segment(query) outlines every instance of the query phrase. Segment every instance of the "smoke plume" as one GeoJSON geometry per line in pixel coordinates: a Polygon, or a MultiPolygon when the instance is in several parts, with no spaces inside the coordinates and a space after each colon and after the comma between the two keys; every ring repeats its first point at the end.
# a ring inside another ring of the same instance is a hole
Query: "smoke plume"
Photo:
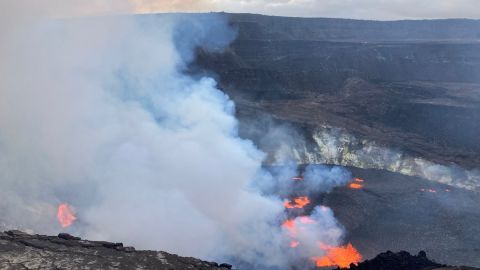
{"type": "MultiPolygon", "coordinates": [[[[86,14],[124,13],[131,3],[115,0],[117,7],[107,6],[108,1],[60,1],[42,1],[42,5],[22,0],[2,2],[0,31],[4,41],[0,46],[0,196],[0,212],[3,220],[13,227],[51,234],[62,230],[55,217],[56,207],[65,201],[76,211],[77,221],[68,231],[89,238],[124,242],[140,248],[162,250],[209,259],[234,259],[247,262],[256,268],[285,267],[291,259],[323,254],[309,252],[284,257],[290,239],[280,225],[285,217],[281,199],[271,191],[267,197],[252,180],[262,182],[275,177],[260,167],[265,156],[250,141],[239,138],[233,102],[217,88],[212,78],[193,79],[183,72],[193,58],[195,48],[201,46],[207,50],[222,50],[235,36],[223,15],[167,15],[82,17],[86,14]]],[[[311,215],[318,230],[307,237],[309,242],[336,245],[341,239],[343,231],[328,209],[320,208],[311,215]]],[[[320,191],[332,188],[331,182],[320,191]]],[[[329,173],[337,173],[332,169],[324,169],[329,173]]]]}

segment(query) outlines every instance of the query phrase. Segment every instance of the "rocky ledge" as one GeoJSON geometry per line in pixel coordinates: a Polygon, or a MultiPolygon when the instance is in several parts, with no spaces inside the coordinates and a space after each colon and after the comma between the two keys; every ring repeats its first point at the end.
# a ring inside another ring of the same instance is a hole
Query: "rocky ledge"
{"type": "Polygon", "coordinates": [[[218,264],[214,262],[208,262],[193,258],[182,257],[164,252],[150,251],[138,251],[131,247],[126,247],[121,243],[114,243],[99,241],[91,241],[83,240],[77,237],[62,233],[56,236],[32,235],[19,231],[8,231],[4,233],[0,232],[0,270],[21,269],[142,269],[177,270],[181,269],[202,270],[227,270],[233,267],[228,264],[218,264]]]}
{"type": "MultiPolygon", "coordinates": [[[[102,241],[89,241],[63,233],[56,236],[32,235],[19,231],[0,232],[0,270],[27,269],[143,269],[176,270],[184,269],[195,270],[232,270],[232,265],[204,261],[194,258],[182,257],[164,252],[150,251],[138,251],[131,247],[127,247],[120,243],[114,243],[102,241]]],[[[439,264],[428,259],[426,253],[421,251],[416,256],[404,251],[396,253],[388,251],[378,255],[374,258],[363,262],[357,265],[350,265],[350,270],[480,270],[479,268],[465,267],[455,267],[439,264]]],[[[347,270],[338,268],[336,270],[347,270]]]]}
{"type": "MultiPolygon", "coordinates": [[[[480,270],[480,269],[476,268],[462,266],[460,267],[454,267],[440,264],[428,259],[426,254],[424,251],[420,251],[417,255],[412,255],[406,251],[402,251],[395,253],[388,251],[378,255],[374,258],[370,260],[367,260],[357,265],[351,264],[349,269],[352,270],[418,270],[480,270]]],[[[337,270],[346,270],[338,268],[337,270]]]]}

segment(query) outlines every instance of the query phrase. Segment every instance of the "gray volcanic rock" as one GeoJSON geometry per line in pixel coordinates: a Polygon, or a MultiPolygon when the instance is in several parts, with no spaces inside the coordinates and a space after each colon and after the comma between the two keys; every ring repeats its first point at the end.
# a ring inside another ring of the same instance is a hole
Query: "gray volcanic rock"
{"type": "Polygon", "coordinates": [[[122,243],[114,243],[99,241],[88,241],[63,233],[57,236],[32,235],[19,231],[8,231],[4,233],[0,232],[0,269],[4,270],[17,269],[154,269],[177,270],[181,269],[204,270],[226,270],[231,269],[231,265],[202,261],[198,259],[182,257],[164,252],[150,251],[137,251],[132,247],[124,247],[122,243]]]}

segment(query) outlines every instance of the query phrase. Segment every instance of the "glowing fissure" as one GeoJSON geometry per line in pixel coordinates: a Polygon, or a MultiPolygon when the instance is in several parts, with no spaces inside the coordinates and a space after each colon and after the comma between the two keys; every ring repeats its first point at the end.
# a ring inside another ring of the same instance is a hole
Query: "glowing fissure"
{"type": "Polygon", "coordinates": [[[352,189],[362,189],[363,187],[363,185],[361,184],[356,183],[352,183],[348,185],[350,186],[349,187],[352,189]]]}
{"type": "Polygon", "coordinates": [[[347,186],[351,189],[358,189],[356,190],[362,189],[364,188],[364,184],[365,180],[361,178],[355,177],[357,178],[353,178],[353,181],[347,186]]]}

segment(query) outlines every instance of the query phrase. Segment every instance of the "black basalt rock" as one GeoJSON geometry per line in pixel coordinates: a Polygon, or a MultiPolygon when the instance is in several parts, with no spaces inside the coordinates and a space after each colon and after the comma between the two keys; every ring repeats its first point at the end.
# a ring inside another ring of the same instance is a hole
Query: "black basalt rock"
{"type": "Polygon", "coordinates": [[[80,237],[76,237],[71,235],[67,233],[60,233],[58,234],[58,238],[60,238],[66,240],[81,240],[81,238],[80,237]]]}
{"type": "Polygon", "coordinates": [[[425,251],[421,251],[415,256],[405,251],[401,251],[396,253],[388,251],[378,255],[374,258],[370,260],[365,261],[356,265],[351,264],[349,269],[354,270],[417,270],[432,269],[447,266],[435,262],[428,259],[425,251]]]}
{"type": "Polygon", "coordinates": [[[225,263],[223,263],[218,266],[221,268],[223,268],[232,269],[232,265],[225,263]]]}

